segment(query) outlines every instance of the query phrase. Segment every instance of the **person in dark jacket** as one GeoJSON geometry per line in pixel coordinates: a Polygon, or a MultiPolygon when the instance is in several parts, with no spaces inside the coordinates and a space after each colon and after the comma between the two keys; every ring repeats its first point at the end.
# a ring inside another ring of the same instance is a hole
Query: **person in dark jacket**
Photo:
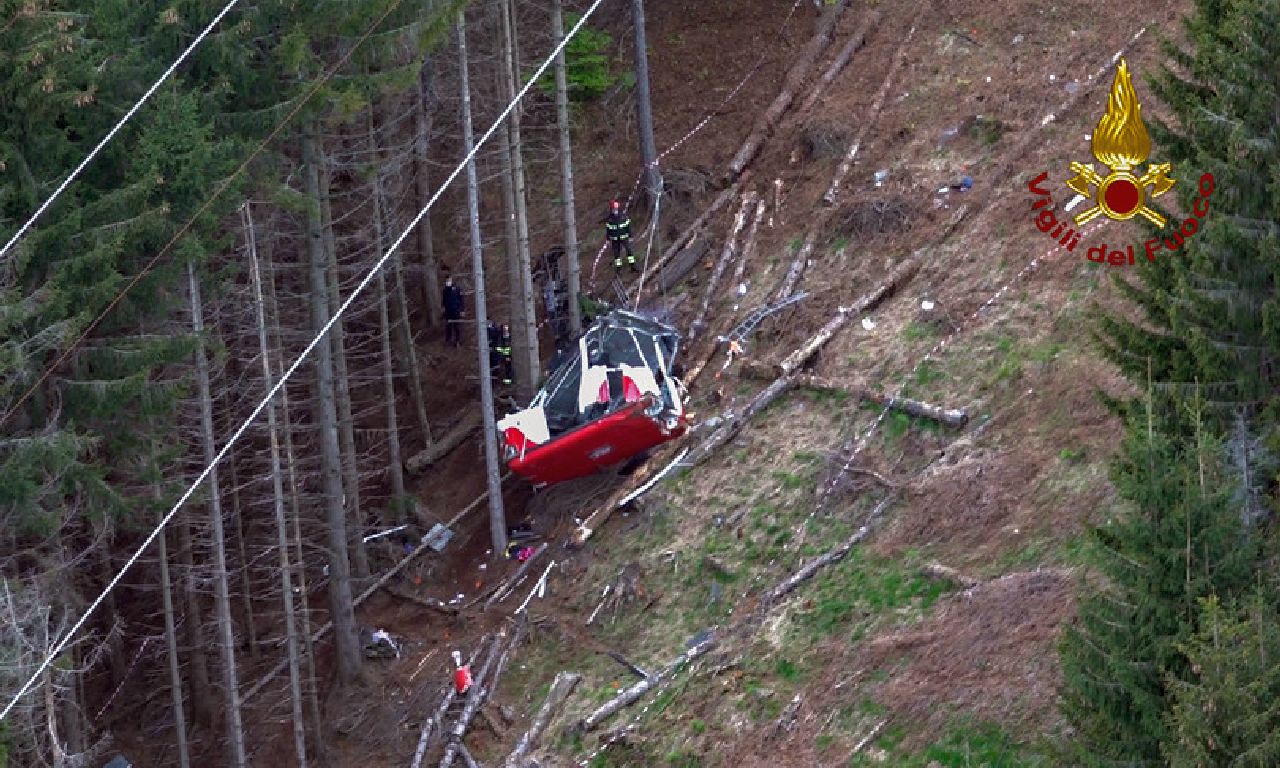
{"type": "Polygon", "coordinates": [[[447,277],[443,291],[443,302],[445,317],[445,338],[446,344],[451,344],[456,347],[461,345],[462,327],[462,315],[465,307],[463,294],[459,288],[455,286],[452,277],[447,277]]]}
{"type": "Polygon", "coordinates": [[[512,384],[514,379],[512,356],[512,341],[509,326],[504,324],[501,329],[497,350],[500,357],[501,380],[503,384],[508,385],[512,384]]]}
{"type": "Polygon", "coordinates": [[[621,252],[625,248],[627,263],[631,266],[632,270],[638,272],[639,270],[631,245],[631,223],[629,217],[622,209],[620,201],[614,199],[610,205],[610,211],[606,221],[606,231],[608,240],[612,246],[615,268],[620,270],[623,265],[621,252]]]}

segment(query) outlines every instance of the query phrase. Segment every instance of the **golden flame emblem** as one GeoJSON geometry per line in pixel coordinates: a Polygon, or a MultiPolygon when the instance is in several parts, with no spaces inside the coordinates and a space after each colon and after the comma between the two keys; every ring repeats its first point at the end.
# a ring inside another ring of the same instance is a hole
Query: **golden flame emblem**
{"type": "Polygon", "coordinates": [[[1100,214],[1115,220],[1126,220],[1139,214],[1161,228],[1165,225],[1166,219],[1146,205],[1147,187],[1152,187],[1149,197],[1157,197],[1168,191],[1176,182],[1167,176],[1172,167],[1170,163],[1151,164],[1142,176],[1135,176],[1132,171],[1149,157],[1151,141],[1141,117],[1141,110],[1126,61],[1121,58],[1111,90],[1107,108],[1092,135],[1091,149],[1095,159],[1111,171],[1105,178],[1101,176],[1089,165],[1072,161],[1071,170],[1076,174],[1066,185],[1079,195],[1095,199],[1095,206],[1075,216],[1076,226],[1082,226],[1100,214]]]}

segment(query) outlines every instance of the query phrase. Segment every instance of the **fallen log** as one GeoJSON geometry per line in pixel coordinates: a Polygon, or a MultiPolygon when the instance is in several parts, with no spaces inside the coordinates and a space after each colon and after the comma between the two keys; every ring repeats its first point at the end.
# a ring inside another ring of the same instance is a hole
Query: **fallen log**
{"type": "Polygon", "coordinates": [[[757,240],[759,228],[768,207],[767,201],[761,196],[757,203],[757,207],[745,243],[741,259],[736,266],[732,282],[735,287],[742,282],[746,268],[757,250],[757,240]]]}
{"type": "Polygon", "coordinates": [[[747,405],[740,414],[730,417],[697,447],[690,454],[682,470],[686,471],[699,465],[736,436],[747,421],[765,409],[789,391],[796,384],[792,377],[781,377],[760,392],[747,405]]]}
{"type": "Polygon", "coordinates": [[[713,216],[730,200],[737,196],[739,189],[748,181],[750,174],[744,174],[737,182],[724,189],[699,216],[663,253],[661,257],[648,269],[642,279],[653,280],[679,252],[683,250],[702,230],[713,216]]]}
{"type": "Polygon", "coordinates": [[[959,428],[965,426],[969,420],[966,412],[961,409],[949,409],[920,401],[884,395],[860,388],[854,389],[845,387],[836,382],[818,376],[802,375],[797,377],[797,386],[826,391],[837,392],[913,416],[931,419],[950,427],[959,428]]]}
{"type": "Polygon", "coordinates": [[[920,569],[922,575],[933,580],[947,583],[962,589],[970,589],[981,583],[976,579],[964,575],[955,569],[936,563],[928,563],[920,569]]]}
{"type": "Polygon", "coordinates": [[[469,413],[445,435],[434,443],[405,461],[405,470],[411,473],[416,473],[442,459],[455,449],[480,427],[481,419],[480,414],[474,410],[469,413]]]}
{"type": "Polygon", "coordinates": [[[670,678],[686,665],[715,647],[719,641],[718,635],[713,631],[708,637],[683,653],[656,675],[637,682],[612,699],[601,706],[587,717],[577,723],[575,727],[580,734],[594,729],[611,716],[636,701],[652,688],[670,678]]]}
{"type": "Polygon", "coordinates": [[[838,0],[820,24],[817,32],[787,73],[780,93],[756,122],[744,143],[729,165],[725,181],[736,179],[755,157],[793,101],[822,54],[830,44],[835,27],[849,4],[848,0],[838,0]]]}
{"type": "Polygon", "coordinates": [[[650,289],[656,291],[661,294],[671,290],[683,280],[697,265],[701,263],[712,245],[708,239],[700,237],[692,242],[689,247],[682,251],[679,256],[669,264],[659,273],[650,289]]]}
{"type": "Polygon", "coordinates": [[[505,599],[519,584],[525,578],[533,563],[550,545],[546,542],[542,542],[535,550],[526,561],[522,563],[513,575],[503,583],[495,593],[484,603],[483,610],[488,610],[492,605],[505,599]]]}
{"type": "Polygon", "coordinates": [[[872,310],[888,297],[902,284],[910,280],[917,273],[921,266],[921,260],[914,255],[899,264],[889,276],[871,292],[861,297],[850,307],[842,307],[838,313],[808,341],[799,349],[790,354],[775,367],[779,376],[791,375],[801,368],[817,351],[834,337],[854,316],[872,310]]]}
{"type": "Polygon", "coordinates": [[[464,744],[458,743],[457,748],[465,764],[469,768],[479,768],[477,763],[464,744]]]}
{"type": "MultiPolygon", "coordinates": [[[[906,51],[916,29],[914,23],[897,50],[890,69],[885,78],[878,93],[869,110],[864,113],[865,117],[861,122],[862,128],[842,161],[828,190],[823,197],[823,203],[833,207],[838,197],[841,185],[851,170],[856,156],[868,129],[881,111],[894,77],[904,60],[906,51]]],[[[926,6],[921,5],[921,11],[926,6]]]]}
{"type": "Polygon", "coordinates": [[[862,47],[872,27],[879,23],[881,15],[879,9],[873,9],[867,15],[862,24],[841,49],[831,64],[821,77],[799,110],[800,114],[809,111],[821,96],[827,87],[831,85],[844,69],[851,59],[853,54],[862,47]]]}
{"type": "Polygon", "coordinates": [[[581,680],[581,675],[570,672],[559,672],[556,677],[547,696],[528,729],[518,742],[504,763],[504,768],[521,768],[523,758],[536,749],[547,727],[581,680]]]}
{"type": "Polygon", "coordinates": [[[503,631],[493,638],[480,671],[475,677],[468,693],[464,710],[449,733],[449,741],[438,768],[450,768],[458,755],[461,739],[475,714],[485,697],[486,690],[489,685],[488,676],[497,655],[497,650],[503,639],[503,631]]]}
{"type": "Polygon", "coordinates": [[[865,539],[878,524],[885,510],[895,497],[892,493],[883,499],[872,511],[863,525],[842,543],[825,554],[816,558],[803,566],[780,584],[768,592],[761,600],[756,610],[756,615],[761,616],[771,608],[775,603],[812,577],[820,570],[843,559],[853,547],[865,539]]]}
{"type": "Polygon", "coordinates": [[[803,274],[814,250],[821,232],[825,231],[827,223],[830,218],[830,212],[824,211],[812,220],[802,244],[791,264],[781,284],[774,297],[775,302],[788,298],[793,293],[803,274]]]}
{"type": "Polygon", "coordinates": [[[578,549],[606,522],[621,502],[654,477],[667,458],[671,456],[675,446],[674,440],[667,448],[646,459],[636,471],[632,473],[630,480],[614,491],[601,506],[579,525],[566,543],[568,549],[578,549]]]}
{"type": "MultiPolygon", "coordinates": [[[[423,724],[414,757],[411,763],[411,768],[420,768],[422,762],[429,747],[431,737],[435,731],[437,725],[442,724],[444,716],[456,697],[456,689],[451,681],[446,684],[444,694],[435,712],[423,724]]],[[[487,633],[476,646],[468,660],[468,664],[474,663],[481,647],[483,647],[488,638],[487,633]]]]}
{"type": "Polygon", "coordinates": [[[749,209],[756,204],[757,193],[753,190],[746,193],[738,211],[735,216],[733,225],[727,237],[719,259],[706,285],[701,306],[687,334],[687,339],[691,342],[697,338],[705,328],[705,319],[721,279],[728,265],[738,253],[737,240],[745,224],[749,209]]]}
{"type": "Polygon", "coordinates": [[[437,599],[429,598],[423,598],[388,584],[382,587],[386,592],[399,599],[404,600],[425,608],[452,616],[456,616],[460,612],[457,607],[448,605],[437,599]]]}
{"type": "Polygon", "coordinates": [[[775,739],[790,731],[794,727],[802,701],[801,695],[798,692],[786,708],[775,722],[773,729],[768,738],[775,739]]]}

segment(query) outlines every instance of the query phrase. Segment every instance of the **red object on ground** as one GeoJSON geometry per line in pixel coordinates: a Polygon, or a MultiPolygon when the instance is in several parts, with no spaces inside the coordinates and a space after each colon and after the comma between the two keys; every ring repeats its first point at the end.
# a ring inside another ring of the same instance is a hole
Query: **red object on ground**
{"type": "Polygon", "coordinates": [[[510,461],[509,466],[512,471],[538,485],[545,485],[588,476],[629,459],[646,450],[679,437],[687,428],[687,420],[682,413],[673,429],[667,432],[660,420],[645,415],[643,410],[652,403],[652,395],[647,395],[613,413],[564,433],[541,445],[529,448],[524,454],[510,461]]]}
{"type": "Polygon", "coordinates": [[[455,670],[454,680],[455,690],[458,695],[465,694],[470,688],[473,682],[469,664],[465,665],[455,670]]]}

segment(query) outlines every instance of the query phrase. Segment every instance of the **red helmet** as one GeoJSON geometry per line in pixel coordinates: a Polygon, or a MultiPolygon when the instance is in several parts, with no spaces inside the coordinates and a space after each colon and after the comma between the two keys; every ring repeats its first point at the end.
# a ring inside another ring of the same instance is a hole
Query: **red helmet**
{"type": "Polygon", "coordinates": [[[615,210],[620,209],[620,203],[617,199],[611,200],[611,208],[615,210]]]}

